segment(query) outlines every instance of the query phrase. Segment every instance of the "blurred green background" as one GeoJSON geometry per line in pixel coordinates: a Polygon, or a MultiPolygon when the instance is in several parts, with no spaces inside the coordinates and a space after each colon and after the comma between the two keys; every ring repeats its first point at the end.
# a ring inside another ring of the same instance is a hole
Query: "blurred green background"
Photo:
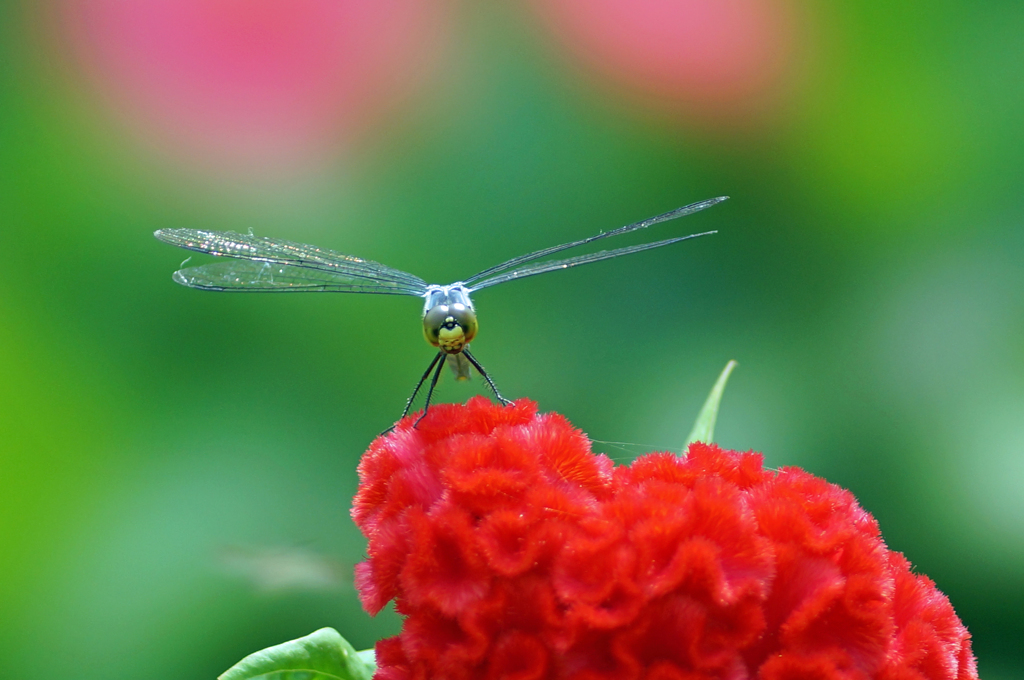
{"type": "MultiPolygon", "coordinates": [[[[672,3],[639,1],[624,20],[613,1],[507,3],[231,2],[138,3],[54,1],[0,5],[0,646],[4,678],[211,678],[251,651],[331,625],[363,649],[399,626],[393,614],[369,619],[347,581],[365,546],[347,515],[360,453],[396,417],[433,351],[422,341],[418,300],[391,296],[206,294],[176,286],[169,277],[187,254],[153,240],[154,229],[183,226],[271,235],[355,253],[445,284],[520,253],[604,231],[700,199],[728,193],[733,200],[615,246],[717,228],[718,236],[483,291],[475,298],[483,329],[473,349],[508,397],[530,397],[587,432],[613,458],[681,446],[704,397],[728,359],[741,362],[725,395],[716,438],[724,447],[762,450],[771,466],[797,465],[851,489],[881,524],[886,540],[947,593],[972,634],[983,678],[1024,678],[1024,190],[1024,5],[1018,2],[851,3],[747,1],[736,16],[716,15],[716,3],[678,0],[681,15],[659,16],[672,3]]],[[[485,388],[444,377],[437,398],[460,402],[485,388]]]]}

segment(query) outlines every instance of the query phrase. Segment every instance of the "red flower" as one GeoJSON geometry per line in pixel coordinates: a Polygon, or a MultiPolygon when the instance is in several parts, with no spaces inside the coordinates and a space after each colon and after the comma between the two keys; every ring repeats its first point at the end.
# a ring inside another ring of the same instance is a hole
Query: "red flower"
{"type": "Polygon", "coordinates": [[[692,444],[685,458],[666,453],[645,455],[628,467],[614,467],[607,457],[592,454],[587,438],[557,414],[536,414],[536,405],[524,399],[504,408],[477,397],[462,405],[437,405],[415,430],[410,416],[390,434],[375,441],[359,466],[361,484],[351,513],[369,540],[369,559],[357,567],[357,584],[365,609],[375,614],[392,598],[406,618],[401,635],[377,643],[378,679],[406,680],[434,678],[597,679],[800,678],[964,679],[977,677],[968,634],[946,598],[927,577],[914,575],[904,557],[887,549],[872,518],[847,491],[795,468],[765,471],[760,454],[726,451],[712,445],[692,444]]]}

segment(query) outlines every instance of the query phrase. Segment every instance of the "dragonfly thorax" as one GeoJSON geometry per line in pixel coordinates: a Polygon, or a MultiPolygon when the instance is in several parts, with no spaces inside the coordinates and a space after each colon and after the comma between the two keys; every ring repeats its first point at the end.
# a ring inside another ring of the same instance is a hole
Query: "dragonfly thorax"
{"type": "Polygon", "coordinates": [[[449,286],[431,286],[424,297],[426,301],[423,318],[424,334],[427,341],[447,354],[458,354],[472,341],[478,331],[478,322],[467,290],[460,283],[449,286]]]}

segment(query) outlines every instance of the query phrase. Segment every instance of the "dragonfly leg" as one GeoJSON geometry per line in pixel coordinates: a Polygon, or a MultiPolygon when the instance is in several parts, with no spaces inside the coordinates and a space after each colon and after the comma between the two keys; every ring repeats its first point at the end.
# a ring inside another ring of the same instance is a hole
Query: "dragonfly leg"
{"type": "Polygon", "coordinates": [[[408,414],[417,395],[420,389],[432,371],[445,354],[444,352],[439,352],[433,359],[417,384],[414,390],[409,398],[401,416],[399,420],[408,414]]]}
{"type": "Polygon", "coordinates": [[[497,400],[503,405],[510,405],[512,402],[501,395],[496,386],[486,371],[467,349],[463,349],[462,353],[477,370],[487,383],[493,392],[497,400]]]}
{"type": "MultiPolygon", "coordinates": [[[[446,362],[441,361],[434,372],[426,397],[425,404],[423,412],[413,425],[414,429],[426,415],[428,411],[433,392],[442,370],[446,362]]],[[[438,357],[439,358],[445,353],[441,352],[438,357]]]]}

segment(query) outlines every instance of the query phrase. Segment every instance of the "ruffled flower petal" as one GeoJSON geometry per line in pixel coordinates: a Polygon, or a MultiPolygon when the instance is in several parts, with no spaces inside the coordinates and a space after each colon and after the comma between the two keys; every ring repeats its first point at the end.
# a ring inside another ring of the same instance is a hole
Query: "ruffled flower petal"
{"type": "Polygon", "coordinates": [[[764,470],[760,454],[726,451],[712,445],[692,444],[684,458],[666,453],[643,456],[627,467],[614,467],[606,457],[592,454],[586,437],[558,415],[536,413],[536,405],[524,400],[503,408],[478,397],[464,405],[437,405],[415,430],[410,417],[372,445],[359,466],[361,484],[351,513],[369,541],[368,560],[356,568],[356,584],[365,608],[375,614],[392,598],[405,621],[401,635],[378,642],[378,680],[509,678],[520,680],[814,679],[963,680],[978,678],[969,635],[944,595],[926,577],[913,574],[907,560],[886,548],[876,523],[849,492],[798,469],[764,470]]]}

